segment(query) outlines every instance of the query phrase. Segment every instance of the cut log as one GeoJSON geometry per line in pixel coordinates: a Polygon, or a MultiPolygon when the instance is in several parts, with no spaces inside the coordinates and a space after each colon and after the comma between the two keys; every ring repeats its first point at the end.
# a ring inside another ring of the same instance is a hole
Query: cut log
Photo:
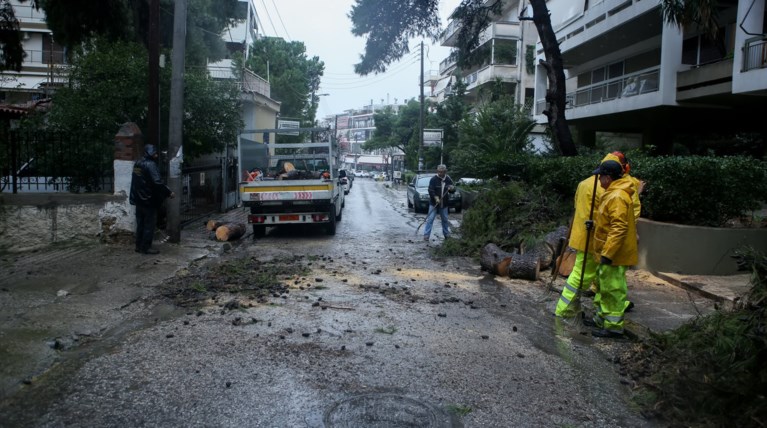
{"type": "Polygon", "coordinates": [[[513,256],[508,267],[508,275],[510,278],[517,279],[538,280],[540,268],[539,259],[537,255],[533,253],[527,253],[529,254],[515,255],[513,256]]]}
{"type": "Polygon", "coordinates": [[[225,224],[226,223],[214,220],[209,220],[206,225],[207,230],[210,231],[214,231],[219,227],[225,224]]]}
{"type": "Polygon", "coordinates": [[[569,237],[569,230],[567,226],[561,226],[549,233],[544,236],[544,241],[552,250],[555,254],[560,238],[564,238],[566,241],[569,237]]]}
{"type": "Polygon", "coordinates": [[[562,260],[557,262],[559,265],[559,275],[566,277],[569,276],[572,271],[575,262],[576,256],[576,251],[568,246],[560,257],[562,260]]]}
{"type": "Polygon", "coordinates": [[[505,252],[495,244],[489,243],[481,251],[480,266],[485,270],[501,276],[506,276],[508,273],[508,267],[514,254],[505,252]]]}
{"type": "Polygon", "coordinates": [[[542,242],[538,244],[527,254],[537,256],[539,260],[539,265],[540,269],[546,269],[551,266],[552,262],[554,258],[554,254],[555,250],[550,247],[548,243],[542,242]]]}
{"type": "Polygon", "coordinates": [[[245,224],[241,223],[226,223],[216,228],[216,238],[220,241],[228,241],[232,240],[237,239],[244,235],[246,229],[245,224]]]}

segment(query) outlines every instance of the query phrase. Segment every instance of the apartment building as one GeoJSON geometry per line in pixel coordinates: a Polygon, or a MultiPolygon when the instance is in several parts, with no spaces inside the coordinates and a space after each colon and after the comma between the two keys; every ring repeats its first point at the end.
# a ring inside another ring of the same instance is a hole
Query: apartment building
{"type": "MultiPolygon", "coordinates": [[[[718,2],[720,23],[718,34],[713,40],[694,27],[682,28],[664,22],[658,1],[638,0],[550,0],[547,4],[563,57],[566,72],[567,104],[566,117],[582,143],[593,142],[597,132],[635,133],[643,144],[652,144],[668,152],[675,135],[702,132],[764,132],[764,119],[767,115],[767,27],[765,0],[722,0],[718,2]]],[[[547,84],[545,70],[538,65],[536,72],[535,91],[537,121],[543,122],[544,97],[547,84]]],[[[542,46],[537,44],[537,57],[543,60],[542,46]]]]}
{"type": "Polygon", "coordinates": [[[64,81],[62,77],[66,70],[67,58],[65,49],[54,41],[45,21],[45,13],[41,10],[36,10],[29,2],[21,3],[15,0],[11,0],[10,3],[19,22],[20,30],[22,34],[22,46],[26,53],[21,70],[17,72],[9,70],[0,73],[0,104],[13,105],[20,105],[29,104],[49,97],[56,85],[60,85],[64,81]]]}
{"type": "MultiPolygon", "coordinates": [[[[481,33],[478,49],[485,58],[482,62],[469,68],[459,68],[453,53],[439,63],[439,82],[430,80],[435,99],[440,103],[449,93],[457,78],[462,79],[467,86],[466,93],[467,100],[471,103],[477,102],[489,86],[501,82],[506,92],[513,95],[519,104],[533,101],[535,77],[534,60],[534,46],[538,39],[536,30],[531,21],[520,21],[519,16],[524,12],[524,2],[516,0],[504,0],[501,14],[481,33]]],[[[460,21],[450,20],[441,37],[441,45],[456,49],[458,31],[461,25],[460,21]]],[[[489,3],[495,0],[485,0],[489,3]]]]}

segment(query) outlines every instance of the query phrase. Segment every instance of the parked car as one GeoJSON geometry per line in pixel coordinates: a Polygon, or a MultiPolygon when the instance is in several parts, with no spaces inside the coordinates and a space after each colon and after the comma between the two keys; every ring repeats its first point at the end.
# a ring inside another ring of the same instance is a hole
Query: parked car
{"type": "MultiPolygon", "coordinates": [[[[408,184],[407,193],[407,203],[409,208],[414,208],[414,212],[428,212],[429,206],[429,197],[428,188],[429,182],[436,173],[420,173],[415,175],[411,182],[408,184]]],[[[460,192],[448,193],[448,201],[447,203],[448,209],[453,208],[456,213],[460,213],[462,209],[462,196],[460,192]]]]}
{"type": "Polygon", "coordinates": [[[347,173],[346,169],[339,169],[338,175],[340,183],[343,187],[345,195],[348,195],[353,185],[353,175],[347,173]]]}

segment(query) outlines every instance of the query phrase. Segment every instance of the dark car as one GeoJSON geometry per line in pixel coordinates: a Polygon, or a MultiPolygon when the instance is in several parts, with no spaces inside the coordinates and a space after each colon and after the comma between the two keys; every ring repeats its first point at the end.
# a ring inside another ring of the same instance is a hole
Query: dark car
{"type": "MultiPolygon", "coordinates": [[[[429,197],[428,188],[429,182],[436,173],[418,173],[408,185],[407,192],[407,203],[409,208],[414,208],[415,212],[428,212],[429,206],[429,197]]],[[[462,211],[462,197],[460,192],[458,191],[449,194],[448,203],[448,209],[453,207],[457,214],[462,211]]]]}

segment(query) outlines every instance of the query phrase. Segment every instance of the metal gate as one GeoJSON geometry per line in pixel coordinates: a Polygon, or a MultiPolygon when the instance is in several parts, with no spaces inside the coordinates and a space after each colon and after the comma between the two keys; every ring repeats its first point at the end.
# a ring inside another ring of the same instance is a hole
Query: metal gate
{"type": "Polygon", "coordinates": [[[224,212],[236,206],[237,202],[231,195],[236,194],[238,179],[236,172],[237,161],[233,158],[220,158],[202,164],[182,167],[182,187],[180,199],[180,218],[181,228],[198,220],[204,219],[218,212],[224,212]]]}

